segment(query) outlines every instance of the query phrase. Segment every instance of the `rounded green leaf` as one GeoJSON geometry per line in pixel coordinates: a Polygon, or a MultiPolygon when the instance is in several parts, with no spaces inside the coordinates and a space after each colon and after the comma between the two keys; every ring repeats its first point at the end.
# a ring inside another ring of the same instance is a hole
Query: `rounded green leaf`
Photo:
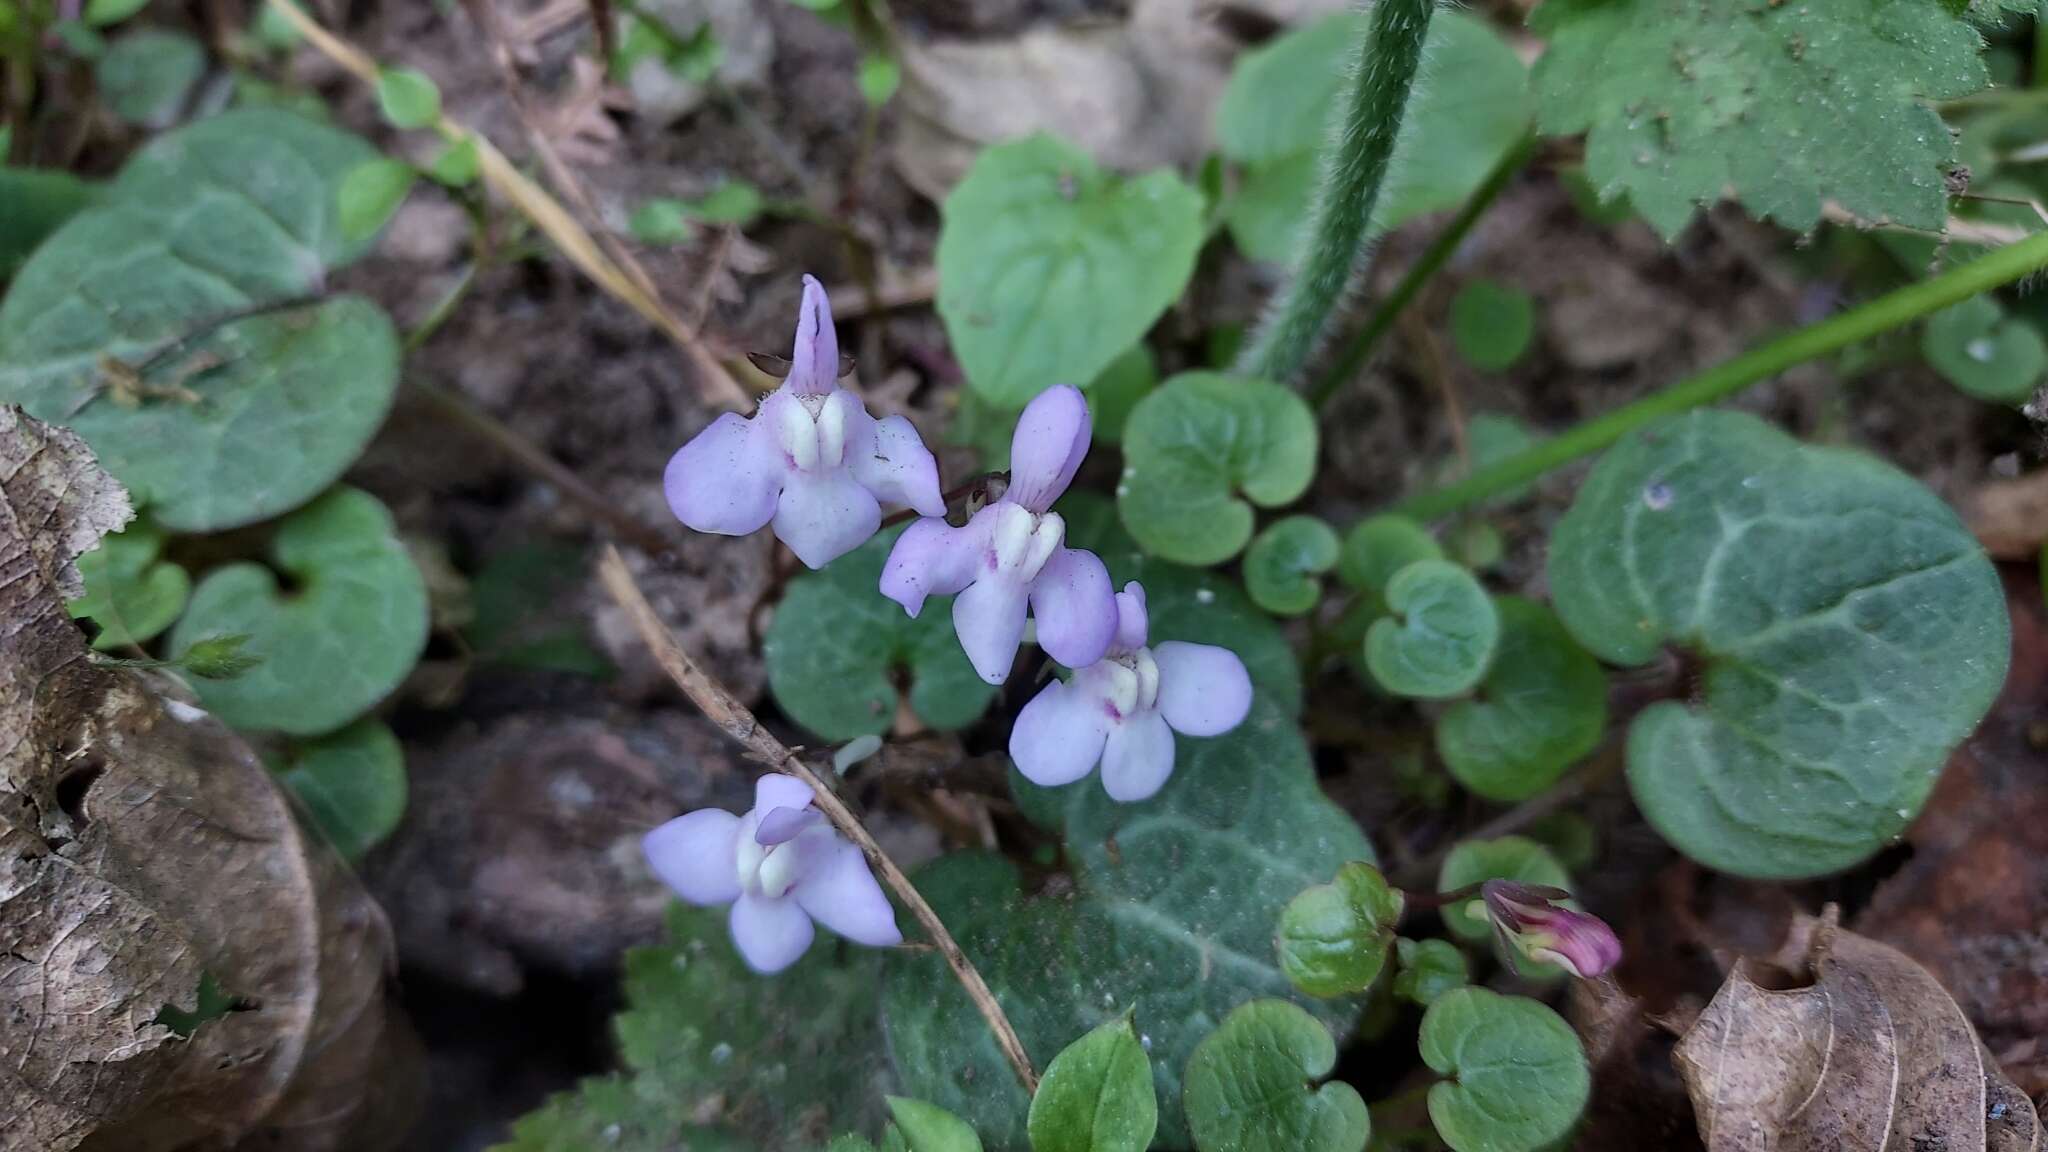
{"type": "Polygon", "coordinates": [[[901,66],[894,56],[883,53],[865,53],[860,59],[855,81],[865,101],[871,106],[879,107],[887,103],[900,88],[902,76],[901,66]]]}
{"type": "Polygon", "coordinates": [[[403,752],[398,740],[381,721],[365,718],[328,735],[297,746],[281,779],[302,802],[311,821],[344,858],[354,861],[395,832],[407,807],[407,780],[403,752]]]}
{"type": "Polygon", "coordinates": [[[163,129],[175,123],[183,112],[192,89],[206,73],[206,54],[199,42],[184,34],[154,29],[139,29],[117,37],[95,63],[95,82],[102,99],[121,121],[144,128],[163,129]]]}
{"type": "Polygon", "coordinates": [[[1338,564],[1338,574],[1345,584],[1357,591],[1383,593],[1395,573],[1417,561],[1443,558],[1443,550],[1423,525],[1404,517],[1383,514],[1368,518],[1355,525],[1346,533],[1338,564]]]}
{"type": "Polygon", "coordinates": [[[1051,136],[1037,135],[986,148],[945,201],[936,259],[940,279],[936,305],[969,382],[984,397],[1004,407],[1019,407],[1050,384],[1092,381],[1121,353],[1137,342],[1180,293],[1191,275],[1204,234],[1201,196],[1168,170],[1128,179],[1102,170],[1085,153],[1051,136]]]}
{"type": "Polygon", "coordinates": [[[1491,569],[1499,565],[1505,554],[1505,542],[1499,530],[1490,523],[1482,520],[1466,519],[1449,528],[1445,542],[1450,556],[1459,564],[1477,572],[1491,569]]]}
{"type": "Polygon", "coordinates": [[[200,582],[170,641],[173,652],[184,652],[202,639],[230,634],[249,635],[244,651],[262,662],[234,679],[195,681],[202,704],[233,727],[311,735],[332,731],[367,711],[399,685],[423,651],[429,626],[425,581],[396,534],[389,512],[369,494],[342,486],[281,521],[272,544],[272,563],[292,581],[288,591],[269,567],[241,562],[211,571],[200,582]]]}
{"type": "Polygon", "coordinates": [[[415,171],[410,165],[394,159],[379,157],[360,165],[345,177],[338,192],[339,200],[338,218],[345,237],[351,240],[367,240],[380,231],[403,203],[415,179],[415,171]]]}
{"type": "Polygon", "coordinates": [[[1253,540],[1243,559],[1243,573],[1247,591],[1258,606],[1279,616],[1299,616],[1313,609],[1322,596],[1320,576],[1336,565],[1341,547],[1336,532],[1318,517],[1297,514],[1272,523],[1253,540]]]}
{"type": "Polygon", "coordinates": [[[635,239],[648,244],[670,245],[686,243],[695,235],[689,204],[673,198],[653,198],[638,205],[628,219],[628,229],[635,239]]]}
{"type": "Polygon", "coordinates": [[[1483,371],[1499,372],[1513,365],[1526,352],[1534,331],[1534,303],[1528,294],[1495,281],[1482,279],[1469,282],[1451,299],[1448,325],[1454,347],[1469,364],[1483,371]]]}
{"type": "Polygon", "coordinates": [[[1317,447],[1315,417],[1299,395],[1273,382],[1193,371],[1175,376],[1138,403],[1124,431],[1125,468],[1118,489],[1118,509],[1124,525],[1145,551],[1177,563],[1208,566],[1228,559],[1244,548],[1253,533],[1253,504],[1270,508],[1291,502],[1303,494],[1313,476],[1317,447]]]}
{"type": "MultiPolygon", "coordinates": [[[[1085,391],[1092,422],[1092,433],[1095,443],[1120,444],[1130,416],[1138,404],[1158,383],[1156,364],[1150,347],[1141,342],[1113,360],[1085,391]]],[[[1014,429],[1014,415],[1009,422],[1009,428],[1014,429]]]]}
{"type": "Polygon", "coordinates": [[[1500,639],[1494,658],[1473,699],[1455,703],[1438,720],[1435,735],[1437,749],[1453,777],[1468,790],[1488,800],[1514,803],[1544,790],[1597,745],[1606,728],[1608,683],[1596,659],[1579,646],[1549,609],[1521,597],[1501,596],[1494,601],[1500,620],[1500,639]]]}
{"type": "Polygon", "coordinates": [[[898,710],[898,670],[908,673],[910,708],[929,725],[942,729],[963,728],[979,717],[997,690],[976,675],[953,631],[951,597],[933,598],[915,620],[878,591],[881,570],[899,531],[885,532],[821,570],[793,579],[768,628],[763,647],[771,691],[790,718],[826,740],[835,742],[888,731],[898,710]]]}
{"type": "Polygon", "coordinates": [[[1425,1008],[1447,992],[1469,983],[1469,969],[1464,953],[1451,942],[1436,938],[1417,940],[1402,938],[1396,942],[1399,970],[1393,982],[1393,994],[1425,1008]]]}
{"type": "Polygon", "coordinates": [[[1493,600],[1468,570],[1444,560],[1421,560],[1399,570],[1386,587],[1385,599],[1392,616],[1375,621],[1367,631],[1364,650],[1367,665],[1375,681],[1388,692],[1413,698],[1442,699],[1461,695],[1481,681],[1500,637],[1500,619],[1493,600]]]}
{"type": "Polygon", "coordinates": [[[1858,452],[1805,446],[1749,415],[1701,411],[1628,437],[1601,459],[1553,536],[1548,575],[1559,616],[1582,645],[1612,664],[1645,664],[1670,644],[1687,649],[1703,668],[1702,690],[1690,700],[1653,703],[1631,725],[1626,755],[1630,784],[1645,817],[1682,851],[1712,868],[1758,877],[1803,877],[1847,868],[1892,840],[1919,810],[1946,758],[1984,716],[2005,678],[2011,636],[1998,576],[1976,540],[1941,499],[1903,473],[1858,452]]]}
{"type": "MultiPolygon", "coordinates": [[[[1533,885],[1570,889],[1570,877],[1543,845],[1526,837],[1510,835],[1488,840],[1464,841],[1457,845],[1445,859],[1439,873],[1438,892],[1450,892],[1494,879],[1506,879],[1533,885]]],[[[1494,934],[1486,918],[1460,904],[1445,907],[1441,913],[1447,929],[1461,938],[1475,941],[1489,938],[1494,934]]]]}
{"type": "Polygon", "coordinates": [[[1104,1023],[1067,1047],[1048,1065],[1028,1111],[1028,1133],[1032,1152],[1146,1152],[1157,1128],[1158,1110],[1149,1060],[1134,1029],[1129,1013],[1123,1018],[1104,1023]]]}
{"type": "Polygon", "coordinates": [[[460,188],[473,184],[480,176],[481,158],[475,137],[466,136],[445,146],[438,154],[427,170],[429,176],[438,183],[451,188],[460,188]]]}
{"type": "Polygon", "coordinates": [[[1298,989],[1315,996],[1330,997],[1362,993],[1379,977],[1404,907],[1401,894],[1387,884],[1377,867],[1353,861],[1339,870],[1333,883],[1310,886],[1289,902],[1281,914],[1276,944],[1282,971],[1298,989]]]}
{"type": "Polygon", "coordinates": [[[2048,367],[2048,344],[2034,327],[2007,314],[1994,299],[1979,295],[1932,315],[1923,329],[1921,348],[1929,363],[1962,392],[1991,402],[2020,403],[2029,399],[2048,367]]]}
{"type": "Polygon", "coordinates": [[[1563,1138],[1577,1120],[1590,1095],[1590,1069],[1580,1040],[1567,1022],[1544,1004],[1527,998],[1509,997],[1482,988],[1466,987],[1444,992],[1424,1014],[1418,1046],[1429,1068],[1448,1078],[1429,1089],[1429,1115],[1443,1141],[1455,1152],[1536,1152],[1563,1138]]]}
{"type": "Polygon", "coordinates": [[[1204,1152],[1361,1152],[1370,1136],[1370,1119],[1366,1103],[1350,1085],[1337,1081],[1315,1083],[1330,1074],[1336,1063],[1336,1046],[1326,1027],[1294,1003],[1276,1000],[1254,1000],[1237,1007],[1194,1052],[1186,1072],[1185,1107],[1196,1148],[1204,1152]]]}
{"type": "Polygon", "coordinates": [[[383,69],[376,84],[376,96],[381,113],[390,124],[401,129],[416,129],[428,127],[439,118],[441,107],[440,92],[432,79],[415,68],[383,69]]]}
{"type": "Polygon", "coordinates": [[[162,532],[146,521],[137,521],[118,533],[106,536],[94,550],[79,557],[77,565],[86,593],[66,606],[72,618],[90,618],[100,628],[92,647],[105,652],[147,642],[170,627],[184,609],[192,588],[189,574],[178,564],[158,559],[165,539],[162,532]]]}
{"type": "Polygon", "coordinates": [[[958,1117],[940,1107],[918,1100],[889,1095],[885,1100],[910,1152],[981,1152],[982,1144],[971,1127],[958,1117]]]}

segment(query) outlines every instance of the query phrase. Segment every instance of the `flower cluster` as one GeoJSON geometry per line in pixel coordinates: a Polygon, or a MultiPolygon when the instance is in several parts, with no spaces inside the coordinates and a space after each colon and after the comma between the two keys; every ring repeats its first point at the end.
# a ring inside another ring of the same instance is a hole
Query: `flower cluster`
{"type": "MultiPolygon", "coordinates": [[[[935,459],[903,416],[877,420],[837,380],[838,350],[828,302],[818,281],[806,275],[789,375],[750,418],[725,414],[677,452],[665,471],[666,497],[679,520],[698,531],[740,536],[767,526],[806,564],[816,569],[859,546],[879,530],[882,503],[907,505],[922,516],[897,539],[880,577],[880,591],[916,618],[931,595],[951,595],[954,630],[973,668],[991,685],[1007,680],[1031,620],[1037,644],[1073,676],[1050,682],[1022,709],[1009,740],[1011,756],[1027,779],[1046,787],[1073,783],[1101,765],[1103,788],[1118,802],[1142,801],[1158,792],[1174,769],[1175,735],[1216,736],[1242,723],[1252,701],[1249,677],[1237,655],[1220,647],[1178,642],[1149,645],[1145,591],[1135,581],[1116,593],[1105,563],[1092,552],[1066,546],[1066,523],[1051,507],[1068,488],[1090,447],[1092,424],[1085,397],[1070,385],[1050,387],[1023,409],[1014,432],[1010,480],[1001,497],[958,526],[948,523],[935,459]]],[[[787,777],[768,776],[744,818],[713,809],[689,813],[649,833],[644,847],[653,870],[684,899],[700,904],[732,904],[732,934],[748,964],[765,974],[793,964],[812,940],[814,921],[860,943],[889,944],[900,940],[891,912],[860,853],[823,820],[806,785],[787,777]]]]}

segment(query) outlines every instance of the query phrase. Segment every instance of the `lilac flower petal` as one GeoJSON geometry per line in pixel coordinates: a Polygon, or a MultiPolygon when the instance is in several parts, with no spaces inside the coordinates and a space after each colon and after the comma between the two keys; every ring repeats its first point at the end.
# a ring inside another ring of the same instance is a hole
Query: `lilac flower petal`
{"type": "Polygon", "coordinates": [[[951,595],[962,591],[975,579],[989,520],[978,514],[967,526],[956,528],[937,518],[922,519],[913,524],[896,540],[879,581],[882,594],[902,605],[910,616],[917,617],[929,595],[951,595]]]}
{"type": "Polygon", "coordinates": [[[824,822],[825,818],[822,812],[810,807],[778,807],[769,811],[763,816],[754,832],[754,841],[761,846],[773,846],[783,844],[795,838],[806,829],[824,822]]]}
{"type": "Polygon", "coordinates": [[[767,773],[757,778],[754,795],[754,811],[767,814],[778,808],[805,808],[813,803],[816,795],[810,785],[791,775],[780,773],[767,773]]]}
{"type": "Polygon", "coordinates": [[[1155,711],[1137,713],[1111,729],[1104,750],[1101,776],[1104,789],[1113,800],[1126,803],[1146,800],[1155,795],[1172,774],[1175,757],[1174,737],[1165,720],[1155,711]]]}
{"type": "Polygon", "coordinates": [[[736,866],[736,845],[740,817],[718,809],[700,809],[672,819],[646,834],[641,847],[652,872],[684,901],[701,906],[725,904],[739,897],[741,889],[736,866]]]}
{"type": "Polygon", "coordinates": [[[773,521],[775,533],[809,568],[818,569],[867,541],[880,526],[880,508],[875,498],[843,468],[815,474],[792,469],[787,476],[773,521]]]}
{"type": "Polygon", "coordinates": [[[788,466],[765,429],[736,414],[722,415],[674,454],[665,469],[664,488],[672,512],[687,526],[701,532],[745,536],[767,524],[773,516],[788,466]]]}
{"type": "Polygon", "coordinates": [[[1083,393],[1069,385],[1055,385],[1036,396],[1021,413],[1013,436],[1011,478],[1006,497],[1034,512],[1043,513],[1064,493],[1089,448],[1091,420],[1083,393]]]}
{"type": "Polygon", "coordinates": [[[1066,785],[1087,776],[1101,759],[1112,722],[1101,699],[1078,677],[1074,683],[1051,682],[1022,709],[1012,729],[1008,750],[1019,771],[1033,783],[1047,787],[1066,785]]]}
{"type": "Polygon", "coordinates": [[[903,939],[893,909],[858,846],[838,840],[809,867],[805,875],[791,891],[801,908],[820,924],[839,935],[860,944],[879,947],[900,944],[903,939]]]}
{"type": "Polygon", "coordinates": [[[805,275],[790,370],[784,385],[794,393],[802,395],[825,395],[835,389],[839,371],[839,349],[828,299],[821,283],[810,275],[805,275]]]}
{"type": "Polygon", "coordinates": [[[1152,651],[1159,673],[1158,710],[1173,730],[1192,736],[1203,737],[1219,735],[1237,726],[1247,716],[1252,697],[1252,687],[1244,664],[1233,651],[1216,646],[1170,641],[1153,646],[1152,651]]]}
{"type": "Polygon", "coordinates": [[[1116,595],[1117,625],[1112,647],[1114,651],[1134,652],[1146,646],[1149,632],[1149,618],[1145,591],[1139,582],[1131,581],[1116,595]]]}
{"type": "Polygon", "coordinates": [[[952,614],[957,636],[977,674],[988,684],[1001,684],[1007,679],[1023,636],[1028,601],[1026,588],[1019,583],[993,576],[986,576],[969,586],[955,598],[952,614]]]}
{"type": "Polygon", "coordinates": [[[849,419],[845,463],[856,479],[882,502],[910,506],[924,516],[943,517],[947,508],[940,487],[938,464],[908,419],[896,415],[877,421],[862,413],[859,421],[849,419]]]}
{"type": "Polygon", "coordinates": [[[1056,661],[1071,668],[1084,668],[1104,658],[1118,629],[1119,614],[1111,579],[1104,563],[1091,551],[1057,548],[1031,585],[1031,603],[1037,623],[1037,643],[1056,661]]]}
{"type": "Polygon", "coordinates": [[[815,938],[811,917],[791,898],[772,899],[754,894],[742,894],[733,905],[729,922],[731,936],[743,959],[758,974],[769,975],[782,971],[802,956],[815,938]]]}

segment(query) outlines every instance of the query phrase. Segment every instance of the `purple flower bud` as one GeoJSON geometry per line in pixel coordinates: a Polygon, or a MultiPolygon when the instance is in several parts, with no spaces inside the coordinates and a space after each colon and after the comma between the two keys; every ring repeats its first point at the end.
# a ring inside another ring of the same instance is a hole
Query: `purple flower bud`
{"type": "Polygon", "coordinates": [[[893,910],[858,848],[843,838],[813,806],[812,788],[793,777],[770,773],[757,780],[754,808],[741,817],[718,809],[696,810],[663,824],[646,835],[642,848],[652,871],[682,899],[700,906],[731,904],[730,931],[743,960],[757,973],[773,975],[802,957],[814,938],[813,921],[854,942],[878,947],[902,943],[893,910]]]}
{"type": "Polygon", "coordinates": [[[1069,681],[1049,683],[1021,712],[1010,736],[1009,754],[1025,777],[1042,786],[1061,786],[1080,779],[1101,763],[1104,790],[1118,802],[1136,802],[1156,794],[1173,772],[1175,753],[1174,733],[1202,737],[1218,735],[1237,726],[1247,714],[1253,693],[1247,672],[1236,654],[1216,646],[1176,642],[1147,647],[1148,622],[1143,588],[1134,581],[1115,597],[1119,616],[1113,645],[1102,660],[1077,670],[1069,681]]]}
{"type": "Polygon", "coordinates": [[[1037,643],[1058,662],[1075,668],[1094,664],[1107,652],[1118,625],[1113,589],[1106,566],[1093,553],[1064,547],[1064,520],[1048,508],[1065,491],[1089,446],[1090,418],[1082,393],[1069,386],[1055,386],[1036,397],[1021,414],[1013,439],[1011,481],[1003,497],[957,529],[936,516],[918,521],[897,540],[880,579],[880,590],[916,617],[928,596],[958,594],[952,609],[956,633],[977,673],[990,684],[1006,680],[1023,635],[1027,613],[1037,619],[1037,643]]]}
{"type": "Polygon", "coordinates": [[[819,281],[807,274],[789,374],[781,387],[764,399],[753,418],[725,413],[678,451],[667,465],[663,484],[672,510],[685,525],[700,532],[746,535],[772,522],[775,534],[807,565],[816,569],[865,542],[880,527],[880,502],[905,504],[930,517],[945,514],[936,462],[906,417],[871,418],[856,395],[837,386],[838,347],[828,302],[819,281]]]}
{"type": "Polygon", "coordinates": [[[1612,929],[1597,917],[1558,904],[1571,896],[1561,889],[1494,878],[1481,885],[1481,899],[1485,913],[1510,956],[1521,955],[1533,961],[1555,963],[1581,979],[1600,976],[1618,964],[1622,956],[1621,944],[1612,929]]]}

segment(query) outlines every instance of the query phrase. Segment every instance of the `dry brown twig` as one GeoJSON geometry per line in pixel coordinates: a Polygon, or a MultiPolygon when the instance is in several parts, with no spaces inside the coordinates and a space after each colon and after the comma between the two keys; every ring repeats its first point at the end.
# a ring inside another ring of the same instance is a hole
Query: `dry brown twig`
{"type": "Polygon", "coordinates": [[[704,715],[769,768],[795,776],[814,790],[818,807],[846,837],[860,848],[883,881],[910,910],[952,970],[983,1017],[1027,1092],[1035,1093],[1038,1081],[1027,1052],[988,986],[930,906],[829,785],[761,725],[751,711],[705,671],[682,648],[644,596],[616,548],[607,545],[600,562],[600,576],[609,594],[625,611],[662,668],[704,715]]]}

